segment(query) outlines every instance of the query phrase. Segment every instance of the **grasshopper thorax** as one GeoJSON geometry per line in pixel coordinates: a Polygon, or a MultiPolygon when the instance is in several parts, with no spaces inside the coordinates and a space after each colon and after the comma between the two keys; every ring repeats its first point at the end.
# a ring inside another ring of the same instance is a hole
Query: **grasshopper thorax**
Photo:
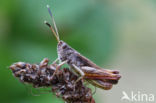
{"type": "Polygon", "coordinates": [[[77,53],[76,52],[73,48],[71,48],[68,44],[61,40],[60,40],[57,46],[57,48],[58,58],[62,61],[66,61],[66,59],[69,63],[71,60],[71,58],[75,57],[77,53]]]}

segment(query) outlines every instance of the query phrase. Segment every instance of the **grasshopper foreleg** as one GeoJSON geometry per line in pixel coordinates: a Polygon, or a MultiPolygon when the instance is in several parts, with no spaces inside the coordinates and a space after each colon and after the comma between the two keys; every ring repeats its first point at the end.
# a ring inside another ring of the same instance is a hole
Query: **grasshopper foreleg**
{"type": "Polygon", "coordinates": [[[52,64],[56,64],[57,62],[58,61],[59,61],[58,57],[52,64]]]}
{"type": "MultiPolygon", "coordinates": [[[[52,76],[52,79],[56,74],[58,70],[59,70],[61,66],[67,63],[67,61],[65,61],[61,62],[61,63],[57,65],[56,69],[52,76]]],[[[55,64],[56,64],[56,63],[59,59],[58,58],[52,63],[55,64]]]]}

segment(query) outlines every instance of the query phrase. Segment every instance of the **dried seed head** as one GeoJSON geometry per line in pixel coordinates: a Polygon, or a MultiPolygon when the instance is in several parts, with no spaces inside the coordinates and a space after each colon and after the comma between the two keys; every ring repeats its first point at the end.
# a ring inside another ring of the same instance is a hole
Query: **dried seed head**
{"type": "Polygon", "coordinates": [[[39,65],[35,64],[32,64],[21,62],[14,63],[14,64],[10,66],[10,68],[12,71],[15,77],[20,78],[18,79],[24,83],[34,84],[33,85],[35,88],[40,87],[52,87],[52,91],[55,92],[56,96],[61,97],[62,97],[62,99],[68,103],[95,103],[94,98],[93,100],[91,89],[90,89],[83,85],[83,81],[78,81],[80,82],[75,83],[78,78],[74,73],[69,70],[69,68],[65,68],[58,70],[58,71],[54,77],[52,78],[54,72],[57,66],[57,64],[52,64],[48,66],[49,59],[44,59],[39,65]]]}

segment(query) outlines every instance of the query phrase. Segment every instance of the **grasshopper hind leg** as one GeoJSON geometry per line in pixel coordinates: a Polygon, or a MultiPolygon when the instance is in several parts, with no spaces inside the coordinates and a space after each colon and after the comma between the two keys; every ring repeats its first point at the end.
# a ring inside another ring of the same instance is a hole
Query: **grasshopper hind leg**
{"type": "Polygon", "coordinates": [[[73,66],[76,71],[80,74],[80,77],[76,80],[75,84],[76,83],[78,82],[84,78],[85,74],[80,68],[73,64],[72,66],[73,66]]]}

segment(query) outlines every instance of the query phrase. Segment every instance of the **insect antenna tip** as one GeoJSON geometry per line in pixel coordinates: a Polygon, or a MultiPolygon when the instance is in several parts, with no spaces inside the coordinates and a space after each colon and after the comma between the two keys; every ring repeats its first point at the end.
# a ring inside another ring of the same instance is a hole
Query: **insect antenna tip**
{"type": "Polygon", "coordinates": [[[44,23],[46,24],[47,22],[45,19],[44,23]]]}
{"type": "Polygon", "coordinates": [[[47,4],[46,7],[49,8],[51,7],[47,4]]]}
{"type": "Polygon", "coordinates": [[[45,19],[44,23],[49,27],[51,27],[51,26],[45,19]]]}

